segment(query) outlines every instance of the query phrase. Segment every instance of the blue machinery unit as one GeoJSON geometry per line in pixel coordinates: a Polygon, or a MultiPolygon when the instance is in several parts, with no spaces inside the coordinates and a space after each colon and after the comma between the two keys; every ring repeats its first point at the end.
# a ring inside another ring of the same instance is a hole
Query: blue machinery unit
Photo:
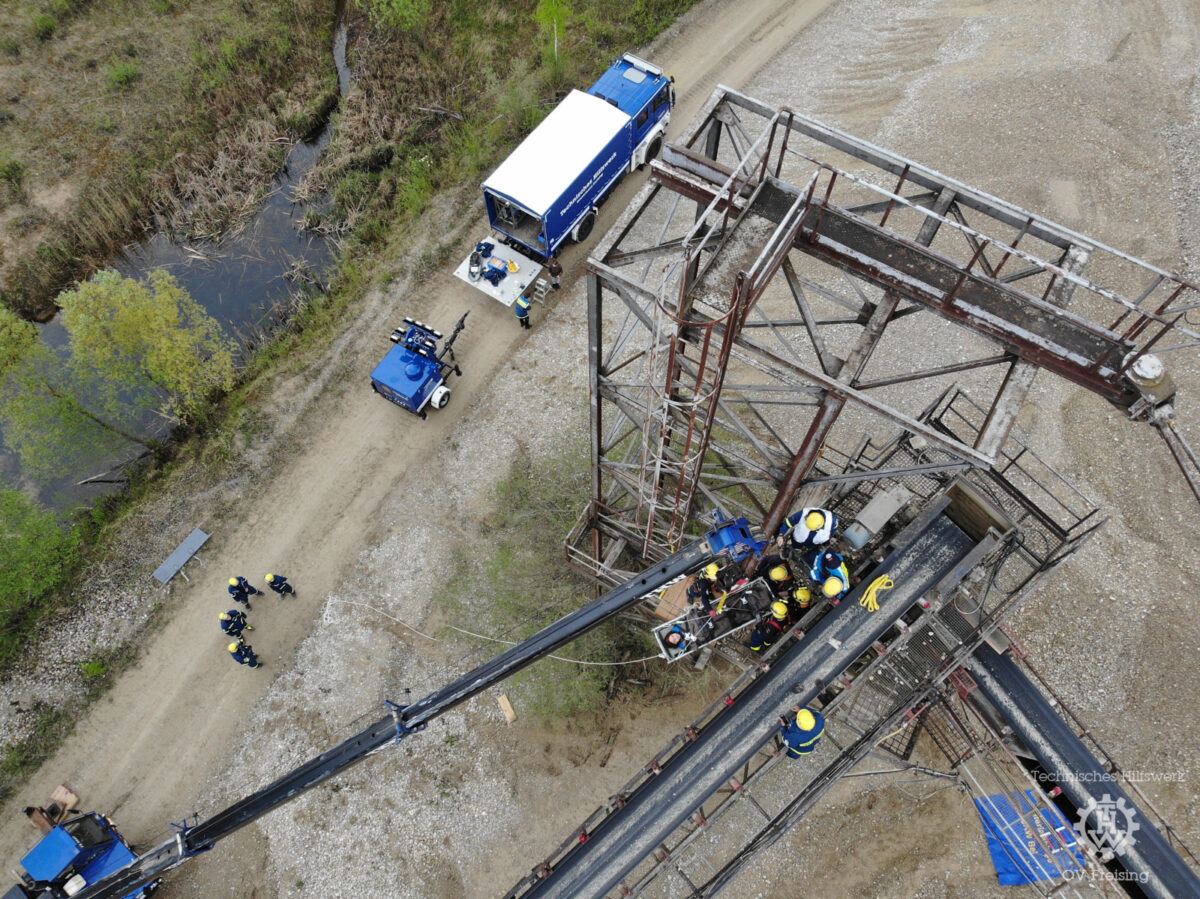
{"type": "Polygon", "coordinates": [[[386,399],[424,419],[428,408],[441,409],[448,404],[451,391],[445,380],[451,372],[461,377],[462,373],[456,362],[452,345],[464,327],[468,312],[461,317],[449,338],[439,347],[443,334],[419,321],[404,318],[404,328],[396,328],[389,337],[395,345],[371,373],[371,388],[386,399]]]}
{"type": "MultiPolygon", "coordinates": [[[[49,831],[43,838],[22,860],[22,883],[12,887],[4,894],[3,899],[28,899],[32,897],[55,897],[76,895],[87,886],[124,869],[137,859],[136,854],[110,820],[96,813],[89,813],[71,818],[49,831]]],[[[142,899],[154,892],[157,882],[152,879],[125,892],[113,894],[128,899],[142,899]]]]}

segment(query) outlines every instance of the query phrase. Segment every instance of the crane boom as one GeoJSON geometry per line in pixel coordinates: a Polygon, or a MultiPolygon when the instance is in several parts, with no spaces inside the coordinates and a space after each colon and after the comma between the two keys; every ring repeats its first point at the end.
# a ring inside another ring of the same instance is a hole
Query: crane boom
{"type": "Polygon", "coordinates": [[[194,826],[180,826],[177,835],[139,856],[126,867],[90,885],[75,895],[77,899],[120,899],[195,855],[211,849],[218,841],[329,778],[347,769],[388,744],[423,729],[428,722],[610,619],[648,595],[697,570],[722,555],[737,561],[761,552],[764,545],[752,535],[746,518],[721,521],[703,538],[673,554],[590,603],[552,623],[520,643],[411,705],[403,706],[388,702],[389,714],[348,739],[194,826]]]}

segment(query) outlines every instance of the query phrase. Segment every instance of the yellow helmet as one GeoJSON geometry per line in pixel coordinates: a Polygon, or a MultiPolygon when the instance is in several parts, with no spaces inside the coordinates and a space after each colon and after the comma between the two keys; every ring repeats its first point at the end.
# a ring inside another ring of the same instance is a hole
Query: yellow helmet
{"type": "Polygon", "coordinates": [[[831,598],[836,596],[842,592],[844,586],[840,578],[832,576],[823,581],[822,590],[824,595],[831,598]]]}
{"type": "Polygon", "coordinates": [[[238,586],[238,579],[235,577],[231,577],[228,582],[230,586],[238,586]]]}
{"type": "Polygon", "coordinates": [[[230,615],[225,612],[219,613],[219,619],[223,621],[227,621],[232,620],[230,615]]]}
{"type": "Polygon", "coordinates": [[[809,587],[805,586],[800,586],[793,593],[793,598],[795,599],[804,605],[807,605],[811,600],[811,591],[809,587]]]}
{"type": "Polygon", "coordinates": [[[797,713],[796,720],[797,725],[804,730],[812,730],[816,724],[816,719],[812,712],[807,708],[803,708],[797,713]]]}
{"type": "Polygon", "coordinates": [[[273,573],[268,573],[265,575],[265,579],[268,583],[273,581],[275,577],[273,573]]]}
{"type": "Polygon", "coordinates": [[[717,577],[719,570],[719,566],[715,563],[711,563],[703,569],[704,576],[709,579],[714,579],[717,577]]]}
{"type": "Polygon", "coordinates": [[[772,568],[769,573],[769,576],[772,581],[779,582],[786,580],[790,575],[788,570],[784,565],[779,565],[772,568]]]}
{"type": "Polygon", "coordinates": [[[239,647],[239,643],[235,642],[231,642],[227,648],[229,652],[233,653],[237,651],[239,647]]]}
{"type": "Polygon", "coordinates": [[[815,530],[824,526],[825,522],[825,517],[820,511],[812,511],[805,517],[805,526],[811,530],[815,530]]]}
{"type": "Polygon", "coordinates": [[[778,619],[782,619],[786,618],[789,610],[787,604],[781,601],[777,601],[771,604],[771,610],[774,617],[778,619]]]}

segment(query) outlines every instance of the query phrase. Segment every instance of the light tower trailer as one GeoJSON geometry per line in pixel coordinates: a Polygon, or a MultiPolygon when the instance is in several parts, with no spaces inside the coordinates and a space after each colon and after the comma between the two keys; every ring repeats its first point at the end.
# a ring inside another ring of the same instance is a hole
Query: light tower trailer
{"type": "Polygon", "coordinates": [[[462,373],[456,361],[452,345],[464,327],[468,312],[461,317],[449,338],[439,347],[443,334],[419,321],[407,318],[403,320],[404,327],[395,329],[389,337],[395,345],[371,373],[371,387],[377,394],[425,420],[428,408],[441,409],[448,404],[451,391],[445,381],[451,372],[461,377],[462,373]]]}
{"type": "Polygon", "coordinates": [[[656,157],[662,146],[674,101],[673,81],[662,69],[628,52],[614,62],[587,92],[573,90],[481,185],[493,235],[478,242],[475,249],[454,274],[510,307],[537,277],[543,265],[564,243],[584,241],[594,228],[597,210],[623,176],[656,157]]]}

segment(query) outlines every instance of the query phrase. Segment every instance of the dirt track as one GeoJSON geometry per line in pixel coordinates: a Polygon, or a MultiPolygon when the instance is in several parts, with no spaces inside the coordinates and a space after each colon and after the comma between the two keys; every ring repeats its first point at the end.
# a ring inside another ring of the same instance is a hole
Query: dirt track
{"type": "MultiPolygon", "coordinates": [[[[18,809],[68,779],[90,806],[110,812],[133,839],[148,843],[172,820],[282,769],[281,742],[298,762],[311,744],[319,749],[396,678],[386,670],[405,631],[384,629],[357,648],[354,685],[331,683],[320,641],[358,640],[358,631],[316,619],[327,596],[403,596],[395,613],[419,627],[431,610],[407,574],[381,564],[364,573],[378,548],[398,544],[435,570],[441,551],[402,525],[401,512],[428,509],[422,530],[458,537],[458,519],[476,513],[469,491],[452,492],[443,506],[431,484],[473,464],[499,470],[519,449],[488,453],[488,426],[502,427],[508,407],[488,386],[534,379],[577,412],[529,416],[528,432],[574,426],[586,401],[575,374],[550,387],[557,374],[531,351],[556,340],[580,343],[582,251],[567,254],[569,289],[528,339],[507,312],[440,272],[426,284],[402,284],[370,301],[322,363],[320,396],[307,373],[281,383],[273,403],[278,425],[252,452],[299,444],[302,448],[278,476],[247,498],[245,519],[223,522],[189,584],[174,588],[176,610],[144,655],[0,818],[0,859],[16,860],[32,840],[18,809]],[[362,385],[399,311],[449,322],[469,306],[472,316],[459,344],[466,372],[446,413],[419,424],[387,408],[362,385]],[[244,573],[257,583],[270,567],[294,576],[300,598],[256,602],[254,644],[269,666],[255,673],[232,665],[220,649],[215,620],[229,573],[244,573]],[[247,743],[245,730],[273,718],[261,737],[247,743]],[[313,706],[283,704],[308,692],[313,706]]],[[[763,98],[795,107],[1174,270],[1198,247],[1195,212],[1186,204],[1188,145],[1196,145],[1196,89],[1182,69],[1198,50],[1196,14],[1180,3],[1131,2],[1118,14],[1093,3],[989,4],[914,2],[899,16],[888,2],[800,2],[707,3],[649,54],[678,78],[680,104],[671,130],[677,134],[719,82],[742,87],[768,66],[756,87],[763,98]],[[1042,64],[1063,31],[1062,69],[1042,64]],[[710,48],[733,47],[719,59],[710,48]]],[[[1172,522],[1196,520],[1184,497],[1139,489],[1151,465],[1159,481],[1172,477],[1150,435],[1042,375],[1022,426],[1043,440],[1070,474],[1090,480],[1115,519],[1056,597],[1041,599],[1020,621],[1053,676],[1078,675],[1069,659],[1094,658],[1096,670],[1065,690],[1111,738],[1126,765],[1150,770],[1160,758],[1196,777],[1196,674],[1162,666],[1200,645],[1194,624],[1164,624],[1195,592],[1195,538],[1173,535],[1172,522]],[[1133,564],[1141,546],[1157,559],[1148,595],[1130,596],[1103,572],[1133,564]],[[1062,610],[1078,616],[1082,626],[1065,626],[1062,610]]],[[[363,867],[379,852],[422,860],[401,871],[414,895],[488,895],[505,887],[627,777],[704,698],[696,697],[658,717],[661,730],[625,728],[606,770],[586,768],[587,736],[521,730],[545,748],[531,751],[474,706],[446,722],[447,733],[471,738],[447,751],[461,797],[420,813],[451,820],[486,806],[488,793],[507,789],[514,805],[499,832],[495,846],[415,846],[403,820],[406,794],[377,795],[371,779],[396,775],[390,768],[350,779],[346,796],[316,795],[277,815],[345,847],[342,866],[363,867]],[[395,803],[395,830],[347,832],[341,823],[384,803],[395,803]],[[392,841],[392,852],[355,844],[392,841]]],[[[891,795],[875,809],[839,793],[826,815],[802,830],[811,839],[800,869],[834,892],[859,895],[955,895],[988,885],[978,854],[954,859],[955,879],[942,878],[937,850],[924,855],[889,836],[875,859],[860,858],[842,876],[820,821],[842,828],[847,814],[862,816],[841,839],[880,830],[914,809],[891,795]]],[[[176,876],[167,895],[280,895],[299,880],[294,895],[351,895],[352,874],[333,878],[347,891],[323,889],[308,846],[270,818],[176,876]]],[[[942,796],[905,830],[918,841],[946,826],[970,827],[962,805],[942,796]]],[[[1168,808],[1196,821],[1194,789],[1165,796],[1168,808]]],[[[623,185],[601,217],[602,232],[629,201],[637,184],[623,185]]],[[[420,675],[452,670],[457,659],[431,655],[420,675]]],[[[480,226],[471,223],[454,235],[464,247],[480,226]]],[[[1195,365],[1179,380],[1197,396],[1195,365]]],[[[790,888],[758,882],[771,895],[794,896],[790,888]]]]}

